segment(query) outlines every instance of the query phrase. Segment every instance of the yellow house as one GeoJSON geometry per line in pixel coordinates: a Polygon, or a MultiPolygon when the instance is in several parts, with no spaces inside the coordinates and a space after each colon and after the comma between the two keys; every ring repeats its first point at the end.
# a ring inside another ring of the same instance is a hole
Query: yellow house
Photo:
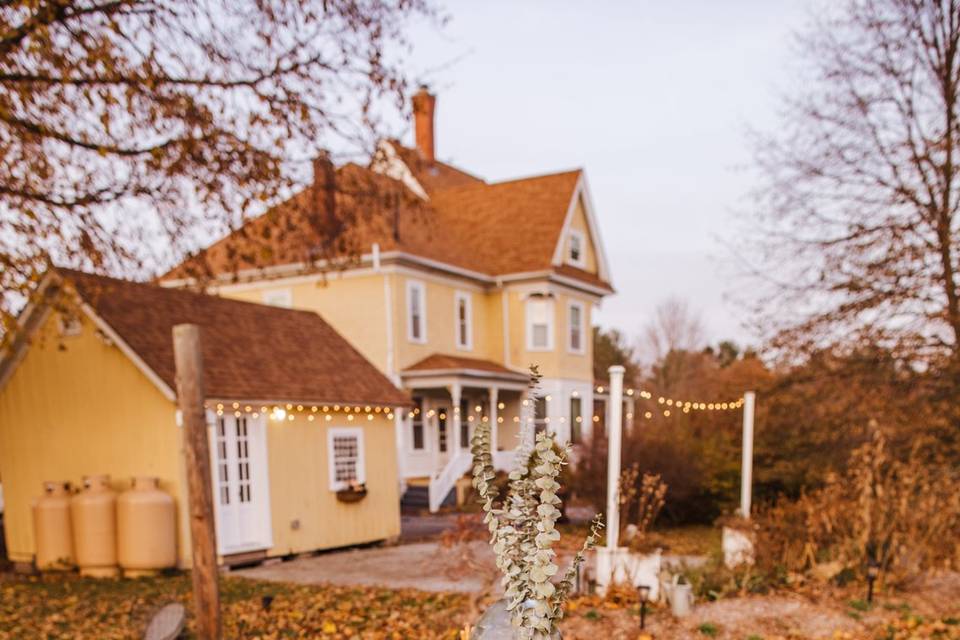
{"type": "Polygon", "coordinates": [[[30,564],[36,554],[30,507],[47,479],[79,483],[84,475],[108,473],[119,490],[128,486],[131,476],[155,476],[176,502],[179,566],[190,565],[182,428],[178,425],[171,327],[184,322],[201,326],[218,550],[224,564],[387,539],[399,535],[399,498],[396,478],[395,413],[411,404],[406,396],[315,313],[277,308],[63,270],[49,273],[41,288],[41,301],[24,311],[18,340],[0,359],[0,472],[4,481],[6,545],[11,561],[30,564]],[[360,502],[344,503],[342,490],[364,482],[368,493],[360,502]]]}
{"type": "Polygon", "coordinates": [[[413,98],[417,149],[385,140],[367,168],[351,164],[336,169],[324,160],[315,163],[315,185],[184,262],[163,278],[165,287],[201,286],[222,296],[318,312],[400,388],[412,393],[417,408],[396,417],[399,472],[411,504],[419,498],[435,510],[470,466],[468,443],[474,421],[493,421],[497,467],[506,468],[518,443],[520,410],[527,395],[528,366],[537,364],[544,379],[531,401],[538,428],[551,430],[575,444],[590,435],[594,396],[591,320],[594,309],[613,289],[586,177],[582,169],[491,184],[437,159],[434,147],[434,97],[423,90],[413,98]]]}

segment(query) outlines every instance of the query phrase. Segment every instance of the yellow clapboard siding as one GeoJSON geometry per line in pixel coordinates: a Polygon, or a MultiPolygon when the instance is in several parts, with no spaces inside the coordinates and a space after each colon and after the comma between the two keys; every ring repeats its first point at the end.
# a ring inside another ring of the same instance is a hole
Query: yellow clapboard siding
{"type": "Polygon", "coordinates": [[[43,480],[65,480],[79,486],[83,475],[109,473],[116,489],[125,488],[133,475],[159,476],[162,489],[173,496],[178,506],[179,560],[184,565],[187,524],[183,510],[183,478],[180,463],[180,432],[175,423],[175,407],[118,348],[98,337],[94,326],[84,318],[80,336],[59,338],[57,315],[52,313],[34,339],[22,362],[0,393],[0,476],[4,485],[6,539],[11,560],[31,562],[35,550],[31,511],[32,501],[40,495],[43,480]]]}
{"type": "Polygon", "coordinates": [[[271,481],[270,491],[274,545],[267,555],[276,556],[316,549],[339,547],[389,538],[400,534],[399,493],[393,420],[377,413],[373,422],[362,417],[349,423],[341,413],[331,422],[298,420],[280,423],[268,422],[267,435],[271,481]],[[330,427],[362,428],[364,433],[365,466],[368,495],[358,503],[347,504],[338,502],[329,485],[328,469],[327,434],[330,427]],[[294,528],[294,521],[299,521],[299,528],[294,528]]]}

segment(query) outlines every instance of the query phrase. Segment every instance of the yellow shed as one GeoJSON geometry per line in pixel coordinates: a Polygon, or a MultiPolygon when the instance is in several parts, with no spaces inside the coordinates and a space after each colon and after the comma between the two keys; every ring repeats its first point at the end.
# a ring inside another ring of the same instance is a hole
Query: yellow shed
{"type": "Polygon", "coordinates": [[[127,487],[132,476],[155,475],[177,504],[178,565],[188,567],[190,559],[182,433],[176,406],[172,327],[189,322],[201,326],[218,550],[225,564],[388,539],[399,535],[400,523],[395,430],[399,411],[410,400],[316,313],[261,305],[64,270],[49,273],[40,289],[40,301],[25,309],[16,339],[0,356],[0,467],[5,499],[4,529],[9,560],[32,564],[36,552],[30,507],[46,480],[64,480],[78,486],[84,475],[109,474],[118,490],[127,487]]]}

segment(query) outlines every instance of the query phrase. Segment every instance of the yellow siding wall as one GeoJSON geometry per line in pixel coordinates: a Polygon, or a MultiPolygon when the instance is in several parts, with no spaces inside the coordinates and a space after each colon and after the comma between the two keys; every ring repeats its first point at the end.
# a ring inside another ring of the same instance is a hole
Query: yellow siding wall
{"type": "Polygon", "coordinates": [[[267,424],[270,478],[270,491],[274,545],[268,555],[275,556],[321,548],[332,548],[393,537],[400,534],[399,493],[393,420],[380,414],[373,421],[361,420],[349,422],[341,414],[330,423],[308,422],[304,420],[267,424]],[[358,503],[346,504],[339,502],[329,487],[327,440],[328,425],[336,427],[361,427],[364,432],[365,465],[368,496],[358,503]],[[297,519],[300,523],[297,530],[292,525],[297,519]]]}
{"type": "Polygon", "coordinates": [[[325,280],[315,281],[301,280],[297,282],[264,281],[249,287],[225,288],[219,292],[223,296],[262,304],[268,292],[282,289],[291,290],[293,307],[317,312],[369,360],[382,371],[387,371],[387,354],[384,275],[374,274],[358,276],[335,274],[329,274],[325,280]]]}
{"type": "Polygon", "coordinates": [[[394,296],[394,324],[397,366],[401,370],[435,353],[460,355],[464,357],[502,361],[502,323],[497,294],[487,294],[482,290],[465,285],[458,286],[452,282],[426,277],[413,277],[395,273],[392,277],[394,296]],[[410,281],[421,282],[426,292],[426,343],[419,343],[408,340],[407,288],[410,281]],[[455,295],[458,291],[469,294],[471,298],[472,326],[472,349],[458,348],[456,338],[455,295]]]}
{"type": "MultiPolygon", "coordinates": [[[[293,307],[316,311],[384,373],[394,374],[433,354],[451,354],[494,361],[525,370],[531,363],[539,364],[544,375],[548,377],[590,381],[592,377],[591,299],[560,292],[555,299],[555,348],[550,352],[529,352],[526,348],[524,291],[522,287],[486,290],[453,280],[424,274],[421,278],[404,273],[391,272],[358,276],[331,275],[325,284],[306,280],[292,281],[271,281],[221,289],[220,295],[260,303],[270,291],[289,290],[293,307]],[[409,281],[421,282],[426,293],[426,343],[408,340],[407,289],[409,281]],[[460,349],[456,341],[455,296],[457,292],[469,293],[472,301],[472,349],[460,349]],[[581,301],[584,313],[584,354],[572,354],[567,350],[568,322],[568,301],[572,299],[581,301]],[[503,298],[508,300],[509,361],[505,362],[503,298]],[[391,327],[388,334],[387,299],[391,300],[390,315],[391,327]],[[388,357],[390,343],[394,348],[394,361],[388,357]]],[[[589,235],[581,207],[572,219],[589,235]]],[[[588,246],[588,263],[596,270],[595,252],[588,246]]]]}
{"type": "MultiPolygon", "coordinates": [[[[594,273],[598,272],[597,254],[595,248],[595,240],[590,232],[582,199],[577,202],[570,224],[570,228],[581,232],[586,240],[584,256],[585,270],[594,273]]],[[[569,255],[569,247],[567,247],[567,253],[564,255],[569,255]]],[[[569,243],[569,239],[565,239],[565,242],[569,243]]]]}
{"type": "Polygon", "coordinates": [[[528,290],[519,288],[508,289],[510,328],[510,361],[512,366],[525,368],[531,364],[537,364],[544,377],[592,381],[592,344],[591,329],[592,304],[590,299],[577,297],[564,293],[557,294],[554,298],[554,348],[549,351],[531,351],[527,349],[526,332],[526,299],[528,290]],[[567,347],[569,339],[568,304],[572,299],[581,302],[584,314],[582,339],[584,346],[583,354],[570,353],[567,347]]]}
{"type": "Polygon", "coordinates": [[[184,516],[183,479],[180,458],[180,431],[175,422],[175,408],[118,348],[97,337],[93,326],[85,319],[80,336],[59,338],[56,314],[51,314],[9,382],[0,392],[0,475],[4,486],[6,540],[11,560],[30,563],[35,552],[31,502],[40,495],[43,480],[65,480],[79,486],[83,475],[110,473],[116,489],[125,488],[133,475],[159,476],[162,489],[173,495],[178,505],[180,566],[186,565],[188,524],[184,516]]]}

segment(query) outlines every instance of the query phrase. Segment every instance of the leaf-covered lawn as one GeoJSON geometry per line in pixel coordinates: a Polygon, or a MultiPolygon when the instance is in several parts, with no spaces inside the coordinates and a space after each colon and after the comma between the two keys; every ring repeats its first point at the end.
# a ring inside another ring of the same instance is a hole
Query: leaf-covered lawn
{"type": "MultiPolygon", "coordinates": [[[[323,638],[406,639],[456,638],[466,601],[463,595],[365,587],[309,586],[281,584],[225,577],[221,581],[221,598],[225,638],[323,638]],[[274,596],[269,611],[263,609],[263,596],[274,596]]],[[[0,640],[46,639],[107,640],[140,638],[151,615],[163,605],[179,600],[191,610],[190,577],[186,575],[128,580],[96,580],[67,576],[20,577],[0,575],[0,640]]]]}

